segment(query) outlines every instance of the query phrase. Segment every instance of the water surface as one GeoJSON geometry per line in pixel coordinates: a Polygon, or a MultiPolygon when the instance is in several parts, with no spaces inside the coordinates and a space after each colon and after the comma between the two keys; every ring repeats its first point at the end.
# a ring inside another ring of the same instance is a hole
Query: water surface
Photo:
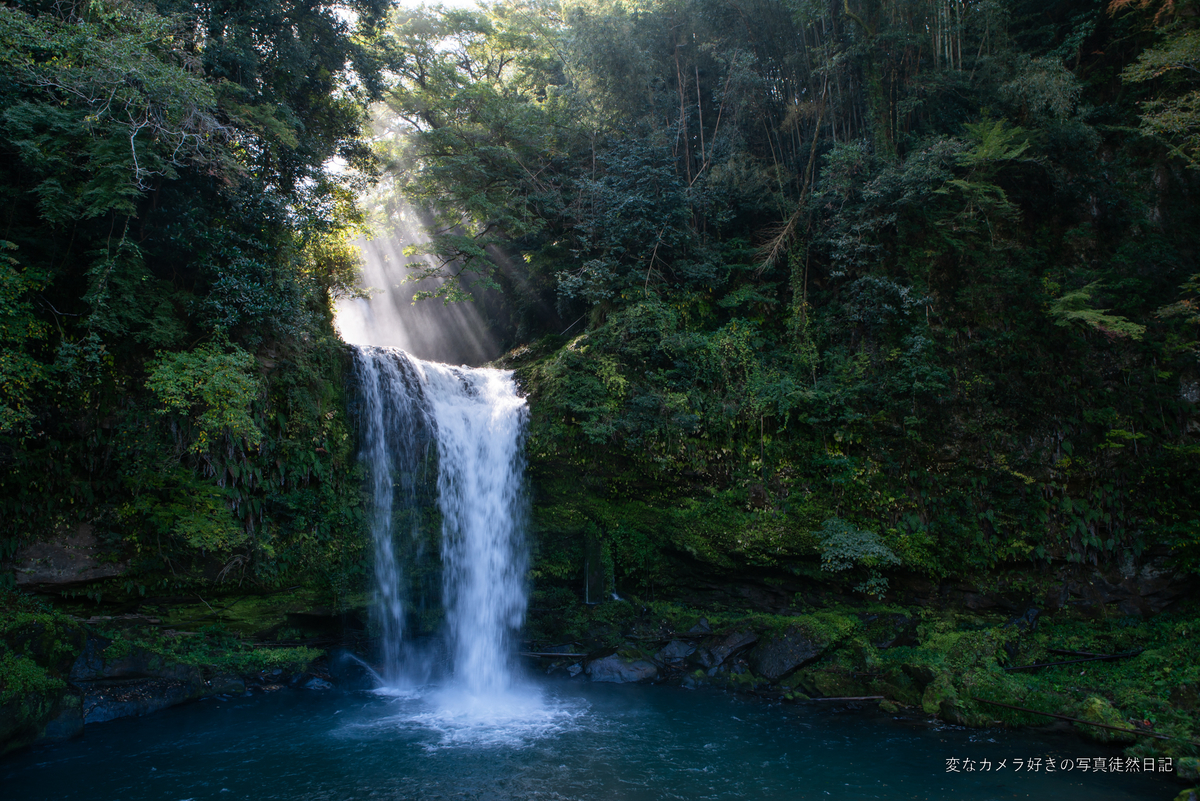
{"type": "Polygon", "coordinates": [[[0,786],[6,799],[158,801],[258,799],[320,800],[411,799],[646,801],[668,799],[1081,799],[1092,801],[1173,798],[1180,786],[1157,775],[1014,771],[1014,760],[1114,757],[1120,750],[1064,735],[1031,736],[894,720],[878,713],[830,710],[816,705],[773,705],[724,693],[660,687],[596,685],[566,681],[546,683],[479,700],[459,690],[428,687],[410,691],[313,692],[289,691],[249,698],[205,701],[150,716],[88,726],[84,739],[13,755],[0,761],[0,786]],[[946,773],[947,758],[989,760],[991,772],[946,773]]]}

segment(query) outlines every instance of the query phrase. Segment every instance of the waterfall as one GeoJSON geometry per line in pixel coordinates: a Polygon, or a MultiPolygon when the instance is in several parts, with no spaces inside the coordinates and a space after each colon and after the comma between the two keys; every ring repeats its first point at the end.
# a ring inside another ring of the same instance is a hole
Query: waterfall
{"type": "Polygon", "coordinates": [[[375,547],[377,596],[385,680],[394,682],[404,674],[403,653],[407,587],[397,545],[407,537],[410,543],[421,541],[416,495],[430,442],[436,445],[438,508],[441,518],[442,598],[446,619],[448,644],[456,682],[474,694],[501,692],[510,682],[510,635],[522,624],[526,605],[524,578],[527,562],[524,535],[525,512],[523,440],[527,410],[508,371],[459,367],[418,360],[395,348],[360,346],[354,350],[361,403],[362,456],[368,468],[372,499],[370,524],[375,547]],[[397,519],[408,519],[408,526],[397,526],[397,519]]]}
{"type": "Polygon", "coordinates": [[[369,524],[374,546],[376,613],[379,628],[383,679],[394,684],[400,677],[401,652],[404,634],[406,586],[396,550],[397,538],[407,536],[418,551],[420,540],[419,521],[415,513],[417,488],[429,441],[429,424],[420,379],[411,361],[402,351],[380,348],[360,347],[355,350],[356,375],[360,400],[361,457],[367,466],[370,501],[369,524]],[[401,511],[409,524],[404,532],[395,531],[395,511],[401,511]]]}

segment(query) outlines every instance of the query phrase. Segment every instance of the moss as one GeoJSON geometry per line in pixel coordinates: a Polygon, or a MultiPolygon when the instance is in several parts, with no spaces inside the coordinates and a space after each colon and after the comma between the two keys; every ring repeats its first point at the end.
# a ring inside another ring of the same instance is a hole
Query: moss
{"type": "MultiPolygon", "coordinates": [[[[288,613],[307,612],[320,605],[323,594],[315,587],[299,587],[286,592],[236,595],[209,598],[198,603],[174,605],[160,609],[159,616],[164,624],[170,628],[191,631],[218,624],[233,634],[244,637],[257,636],[287,622],[288,613]]],[[[349,602],[356,600],[366,605],[365,597],[348,596],[344,601],[349,602]]]]}
{"type": "MultiPolygon", "coordinates": [[[[1090,696],[1077,708],[1075,716],[1088,722],[1121,728],[1129,728],[1128,724],[1119,712],[1106,699],[1095,696],[1090,696]]],[[[1101,727],[1075,724],[1085,737],[1103,742],[1134,742],[1137,738],[1132,734],[1126,734],[1101,727]]]]}
{"type": "Polygon", "coordinates": [[[826,697],[862,696],[867,694],[865,687],[858,681],[847,674],[830,670],[812,671],[810,681],[805,682],[815,690],[815,694],[826,697]]]}
{"type": "Polygon", "coordinates": [[[55,695],[66,689],[66,683],[63,679],[53,676],[47,669],[28,657],[9,652],[0,654],[0,704],[7,704],[16,700],[55,695]]]}

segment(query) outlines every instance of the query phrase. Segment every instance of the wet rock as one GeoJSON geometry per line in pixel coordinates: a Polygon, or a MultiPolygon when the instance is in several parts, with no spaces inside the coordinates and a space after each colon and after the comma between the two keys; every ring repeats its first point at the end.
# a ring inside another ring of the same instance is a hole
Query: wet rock
{"type": "Polygon", "coordinates": [[[656,654],[654,659],[665,664],[678,665],[684,662],[684,660],[696,650],[695,646],[680,640],[673,640],[656,654]]]}
{"type": "Polygon", "coordinates": [[[580,663],[571,664],[567,669],[568,674],[573,678],[579,675],[583,672],[583,667],[580,663]]]}
{"type": "Polygon", "coordinates": [[[320,691],[333,689],[333,684],[319,677],[313,677],[303,683],[302,688],[309,690],[316,690],[320,691]]]}
{"type": "Polygon", "coordinates": [[[82,715],[85,724],[99,723],[122,717],[144,715],[199,698],[202,694],[202,685],[166,678],[144,678],[140,679],[118,679],[89,682],[83,688],[82,715]]]}
{"type": "Polygon", "coordinates": [[[35,743],[49,722],[54,720],[57,698],[36,693],[13,698],[0,705],[0,754],[35,743]]]}
{"type": "Polygon", "coordinates": [[[219,674],[207,682],[207,690],[206,694],[219,695],[240,695],[244,693],[246,689],[246,683],[241,677],[231,674],[219,674]]]}
{"type": "Polygon", "coordinates": [[[59,696],[54,715],[46,724],[34,744],[60,742],[83,735],[84,721],[82,711],[82,698],[79,693],[70,690],[59,696]]]}
{"type": "Polygon", "coordinates": [[[700,620],[687,632],[691,634],[704,634],[711,633],[711,628],[707,618],[700,618],[700,620]]]}
{"type": "Polygon", "coordinates": [[[593,682],[632,683],[652,680],[658,676],[658,668],[651,662],[644,660],[627,661],[618,655],[614,654],[602,659],[596,660],[588,664],[586,671],[593,682]]]}
{"type": "Polygon", "coordinates": [[[707,670],[716,666],[717,664],[711,651],[704,647],[699,647],[687,657],[686,662],[688,665],[698,667],[703,670],[707,670]]]}
{"type": "Polygon", "coordinates": [[[801,627],[793,626],[781,635],[759,644],[749,655],[749,662],[755,673],[770,681],[776,681],[797,668],[814,660],[825,651],[827,644],[817,639],[801,627]]]}
{"type": "Polygon", "coordinates": [[[703,662],[699,663],[706,668],[711,668],[719,665],[729,658],[751,646],[759,640],[755,632],[735,632],[726,636],[716,644],[706,649],[701,649],[705,652],[702,656],[708,659],[707,665],[703,662]]]}

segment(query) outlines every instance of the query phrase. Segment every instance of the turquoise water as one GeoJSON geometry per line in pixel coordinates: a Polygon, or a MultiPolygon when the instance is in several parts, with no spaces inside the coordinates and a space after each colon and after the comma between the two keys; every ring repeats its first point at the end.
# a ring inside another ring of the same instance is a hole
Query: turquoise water
{"type": "Polygon", "coordinates": [[[658,687],[599,685],[565,681],[528,685],[504,698],[474,699],[460,692],[429,687],[407,692],[281,691],[267,696],[199,702],[140,719],[124,719],[87,727],[85,738],[0,759],[0,787],[6,800],[182,801],[186,799],[324,801],[426,799],[567,799],[617,801],[676,799],[1081,799],[1172,799],[1181,787],[1157,775],[1014,771],[1014,760],[1114,757],[1119,750],[1066,735],[1031,736],[895,720],[877,712],[826,709],[815,705],[779,705],[717,692],[658,687]],[[991,772],[946,773],[947,758],[990,760],[991,772]]]}

